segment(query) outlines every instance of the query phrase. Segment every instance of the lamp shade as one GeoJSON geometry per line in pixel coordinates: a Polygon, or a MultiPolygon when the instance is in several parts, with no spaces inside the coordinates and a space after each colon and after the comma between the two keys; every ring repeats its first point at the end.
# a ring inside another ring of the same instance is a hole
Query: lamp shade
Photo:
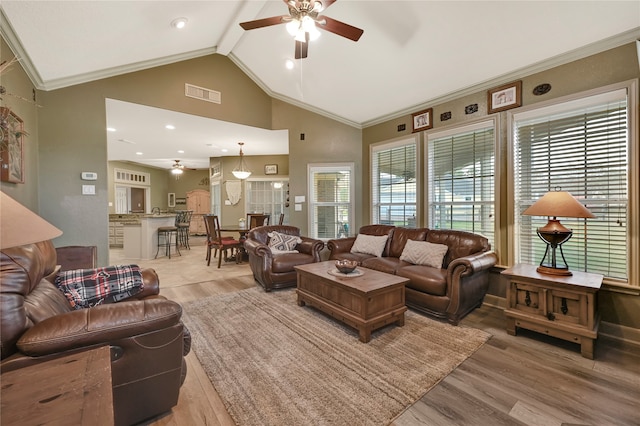
{"type": "Polygon", "coordinates": [[[521,213],[524,215],[535,216],[564,217],[579,218],[596,218],[588,209],[577,200],[568,191],[550,191],[521,213]]]}
{"type": "Polygon", "coordinates": [[[52,239],[62,235],[62,231],[55,227],[3,192],[0,192],[0,249],[10,248],[52,239]]]}

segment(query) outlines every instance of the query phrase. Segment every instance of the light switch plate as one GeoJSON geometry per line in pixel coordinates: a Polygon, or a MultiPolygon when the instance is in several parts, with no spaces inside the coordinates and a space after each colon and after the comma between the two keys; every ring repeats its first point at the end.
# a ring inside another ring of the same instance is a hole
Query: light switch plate
{"type": "Polygon", "coordinates": [[[302,204],[295,204],[294,206],[294,210],[297,211],[302,211],[302,204]]]}
{"type": "Polygon", "coordinates": [[[85,195],[95,195],[95,185],[82,185],[82,194],[85,195]]]}

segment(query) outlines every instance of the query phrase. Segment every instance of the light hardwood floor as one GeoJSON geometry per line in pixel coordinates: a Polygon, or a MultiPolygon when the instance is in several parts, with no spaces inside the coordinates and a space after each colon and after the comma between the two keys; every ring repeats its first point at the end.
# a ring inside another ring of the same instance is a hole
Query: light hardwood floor
{"type": "MultiPolygon", "coordinates": [[[[581,357],[578,345],[519,329],[517,336],[507,336],[503,311],[485,305],[464,319],[461,324],[484,330],[492,334],[492,338],[453,372],[394,421],[392,426],[433,425],[541,425],[547,426],[594,425],[640,425],[640,350],[636,347],[625,347],[601,338],[596,343],[594,361],[581,357]]],[[[206,266],[203,238],[192,238],[191,251],[183,250],[183,256],[136,262],[123,258],[122,250],[111,250],[111,264],[128,262],[155,268],[160,278],[162,295],[179,302],[245,289],[256,285],[247,264],[226,263],[218,270],[217,265],[206,266]]],[[[146,424],[153,425],[234,425],[232,420],[192,351],[187,357],[188,376],[182,387],[178,404],[171,412],[146,424]]]]}

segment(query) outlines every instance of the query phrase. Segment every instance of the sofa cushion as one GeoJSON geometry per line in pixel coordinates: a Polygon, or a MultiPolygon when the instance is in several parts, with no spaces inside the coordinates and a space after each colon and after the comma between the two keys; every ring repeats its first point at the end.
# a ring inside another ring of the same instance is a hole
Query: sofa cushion
{"type": "Polygon", "coordinates": [[[351,253],[359,253],[370,254],[379,257],[381,256],[384,250],[388,237],[388,235],[376,236],[369,235],[363,234],[358,234],[354,243],[351,249],[351,253]]]}
{"type": "Polygon", "coordinates": [[[298,244],[302,242],[302,239],[298,236],[291,235],[274,232],[267,233],[270,238],[268,245],[272,252],[277,251],[283,252],[284,251],[293,251],[298,244]]]}
{"type": "Polygon", "coordinates": [[[399,259],[412,264],[430,266],[438,269],[442,268],[444,258],[448,250],[448,246],[441,244],[436,244],[423,241],[418,241],[408,240],[399,259]]]}
{"type": "Polygon", "coordinates": [[[137,265],[120,265],[91,269],[79,269],[60,272],[56,278],[55,284],[65,296],[74,309],[83,309],[105,303],[116,302],[128,298],[141,292],[144,288],[142,275],[140,269],[137,265]]]}
{"type": "Polygon", "coordinates": [[[301,253],[294,253],[283,256],[274,256],[272,260],[271,269],[272,273],[282,273],[291,272],[295,270],[294,266],[306,264],[313,263],[314,259],[312,255],[301,253]]]}
{"type": "Polygon", "coordinates": [[[395,272],[398,267],[402,262],[398,258],[392,257],[372,257],[362,261],[361,265],[366,268],[390,274],[395,274],[395,272]]]}
{"type": "Polygon", "coordinates": [[[447,289],[447,272],[445,269],[441,269],[420,265],[406,265],[398,268],[395,275],[410,279],[410,282],[406,284],[406,287],[425,293],[437,296],[445,296],[447,289]]]}
{"type": "Polygon", "coordinates": [[[475,253],[490,251],[491,246],[487,238],[481,235],[463,231],[449,230],[430,230],[427,236],[426,241],[434,243],[447,245],[450,249],[445,257],[443,268],[447,268],[450,262],[461,257],[469,256],[475,253]]]}
{"type": "Polygon", "coordinates": [[[389,252],[388,256],[393,257],[400,258],[401,255],[408,240],[425,241],[428,229],[424,228],[405,228],[399,227],[394,230],[389,246],[389,252]]]}

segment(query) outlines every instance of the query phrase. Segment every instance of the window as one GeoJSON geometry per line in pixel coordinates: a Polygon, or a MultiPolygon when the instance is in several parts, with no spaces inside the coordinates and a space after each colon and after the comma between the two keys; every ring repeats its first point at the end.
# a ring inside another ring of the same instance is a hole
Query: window
{"type": "Polygon", "coordinates": [[[353,201],[354,185],[353,179],[354,163],[345,164],[317,165],[309,165],[309,215],[310,224],[309,228],[311,237],[325,239],[338,238],[350,235],[354,214],[354,205],[353,201]]]}
{"type": "Polygon", "coordinates": [[[512,128],[514,168],[514,209],[516,261],[537,264],[542,258],[546,245],[536,236],[536,228],[546,225],[547,217],[524,216],[519,214],[548,191],[559,189],[569,192],[596,215],[596,219],[561,218],[562,224],[573,230],[573,236],[562,248],[570,269],[603,274],[614,281],[628,282],[630,257],[630,190],[629,176],[637,175],[637,170],[630,170],[630,125],[628,91],[626,87],[514,114],[512,128]]]}
{"type": "Polygon", "coordinates": [[[372,223],[412,227],[416,227],[417,187],[417,138],[412,138],[371,147],[371,154],[372,218],[372,223]]]}
{"type": "Polygon", "coordinates": [[[495,122],[491,120],[427,135],[428,192],[427,203],[428,227],[435,229],[453,229],[479,233],[487,237],[493,247],[495,238],[495,147],[496,143],[494,130],[495,122]]]}
{"type": "MultiPolygon", "coordinates": [[[[246,196],[245,205],[245,211],[248,213],[265,213],[271,215],[269,224],[276,225],[281,213],[287,215],[288,211],[285,207],[286,194],[288,190],[288,179],[271,179],[245,180],[245,192],[246,196]]],[[[285,215],[285,223],[289,223],[288,222],[285,215]]]]}

